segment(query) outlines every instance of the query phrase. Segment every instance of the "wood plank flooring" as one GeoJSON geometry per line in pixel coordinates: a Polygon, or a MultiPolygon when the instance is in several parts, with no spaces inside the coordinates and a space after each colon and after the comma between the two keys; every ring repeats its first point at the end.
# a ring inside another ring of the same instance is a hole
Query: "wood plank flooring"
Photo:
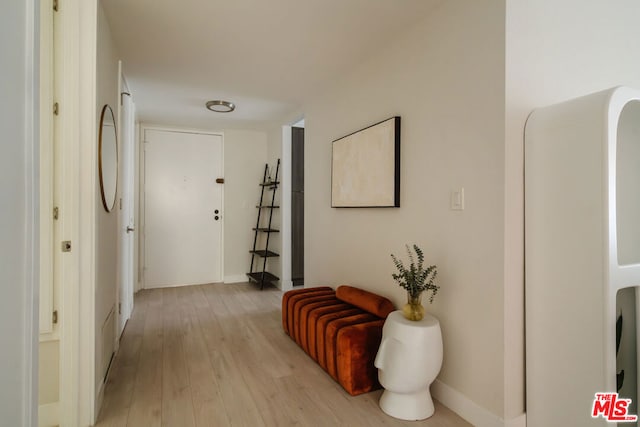
{"type": "Polygon", "coordinates": [[[135,308],[123,335],[105,390],[104,402],[96,427],[135,427],[158,426],[173,427],[210,426],[214,427],[237,426],[410,426],[453,427],[470,425],[447,408],[436,402],[436,414],[427,420],[418,422],[405,422],[386,416],[377,405],[382,390],[354,397],[348,394],[282,331],[280,308],[282,293],[274,288],[260,290],[249,284],[212,284],[206,285],[140,291],[135,297],[135,308]]]}

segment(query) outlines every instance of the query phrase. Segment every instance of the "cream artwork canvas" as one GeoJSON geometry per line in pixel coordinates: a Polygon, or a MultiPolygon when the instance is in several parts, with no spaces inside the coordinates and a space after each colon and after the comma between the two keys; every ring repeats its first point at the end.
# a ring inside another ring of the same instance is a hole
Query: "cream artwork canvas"
{"type": "Polygon", "coordinates": [[[344,137],[333,141],[332,154],[332,207],[399,207],[400,133],[400,117],[393,117],[344,137]]]}

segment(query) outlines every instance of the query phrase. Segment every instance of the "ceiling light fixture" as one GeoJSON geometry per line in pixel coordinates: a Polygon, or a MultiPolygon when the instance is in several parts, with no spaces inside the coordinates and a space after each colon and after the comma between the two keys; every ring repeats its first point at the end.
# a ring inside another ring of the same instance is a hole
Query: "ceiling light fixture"
{"type": "Polygon", "coordinates": [[[234,103],[228,101],[218,100],[212,100],[207,102],[206,103],[206,108],[212,111],[222,113],[226,113],[234,111],[235,107],[234,103]]]}

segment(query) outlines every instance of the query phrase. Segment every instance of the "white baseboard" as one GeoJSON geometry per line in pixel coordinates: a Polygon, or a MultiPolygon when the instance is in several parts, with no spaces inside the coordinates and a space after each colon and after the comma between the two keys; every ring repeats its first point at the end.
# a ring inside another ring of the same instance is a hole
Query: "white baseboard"
{"type": "Polygon", "coordinates": [[[505,427],[526,427],[527,423],[527,420],[526,413],[524,413],[519,416],[515,418],[511,419],[505,421],[505,427]]]}
{"type": "Polygon", "coordinates": [[[97,390],[96,396],[96,400],[94,406],[95,409],[94,414],[94,419],[92,420],[92,424],[96,422],[104,401],[104,396],[105,388],[106,384],[104,380],[101,380],[97,390]]]}
{"type": "Polygon", "coordinates": [[[281,279],[279,282],[278,286],[283,292],[294,289],[293,288],[293,283],[291,279],[283,280],[281,279]]]}
{"type": "Polygon", "coordinates": [[[515,418],[507,420],[503,419],[477,404],[461,393],[451,387],[436,379],[431,387],[431,392],[434,398],[466,420],[475,426],[480,427],[526,427],[526,414],[522,414],[515,418]]]}
{"type": "Polygon", "coordinates": [[[238,274],[240,275],[235,275],[225,276],[223,280],[225,284],[233,283],[237,283],[248,282],[248,278],[246,274],[238,274]]]}
{"type": "Polygon", "coordinates": [[[53,427],[59,425],[59,402],[52,403],[39,405],[38,410],[38,427],[53,427]]]}

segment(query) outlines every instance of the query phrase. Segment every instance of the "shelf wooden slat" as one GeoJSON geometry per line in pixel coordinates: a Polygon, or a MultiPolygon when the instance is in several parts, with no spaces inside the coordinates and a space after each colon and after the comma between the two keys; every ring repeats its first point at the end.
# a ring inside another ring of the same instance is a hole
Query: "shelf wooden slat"
{"type": "Polygon", "coordinates": [[[268,250],[257,250],[253,251],[250,251],[250,253],[252,253],[264,258],[265,257],[279,257],[279,254],[276,253],[268,250]]]}
{"type": "Polygon", "coordinates": [[[266,228],[253,228],[254,231],[256,231],[268,233],[276,233],[280,231],[281,230],[266,228]]]}
{"type": "Polygon", "coordinates": [[[250,281],[255,281],[253,282],[259,283],[263,282],[268,283],[274,282],[279,280],[279,278],[273,274],[265,271],[266,272],[259,272],[247,273],[248,278],[249,276],[250,281]]]}

